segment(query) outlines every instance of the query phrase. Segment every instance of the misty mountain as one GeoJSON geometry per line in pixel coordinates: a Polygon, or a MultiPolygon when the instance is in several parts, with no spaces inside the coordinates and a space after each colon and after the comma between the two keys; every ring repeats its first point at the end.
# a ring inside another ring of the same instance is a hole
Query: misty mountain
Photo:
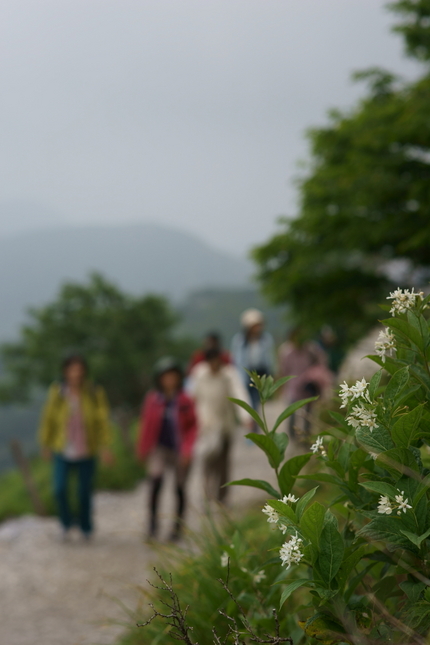
{"type": "Polygon", "coordinates": [[[83,281],[90,271],[97,271],[113,281],[121,288],[133,294],[154,293],[165,295],[177,303],[192,291],[209,287],[235,288],[247,286],[253,268],[246,260],[226,254],[211,247],[198,238],[179,230],[166,228],[153,224],[142,224],[113,227],[73,227],[47,228],[0,238],[0,300],[1,304],[0,339],[13,338],[17,332],[17,327],[25,318],[25,311],[31,306],[40,306],[54,297],[60,285],[66,281],[83,281]]]}

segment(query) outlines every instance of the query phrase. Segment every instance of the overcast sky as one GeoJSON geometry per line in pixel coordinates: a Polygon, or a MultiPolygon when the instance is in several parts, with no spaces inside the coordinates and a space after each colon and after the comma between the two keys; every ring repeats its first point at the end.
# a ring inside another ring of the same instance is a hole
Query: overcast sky
{"type": "Polygon", "coordinates": [[[275,230],[276,216],[296,213],[296,195],[293,182],[298,172],[297,161],[307,158],[304,132],[309,126],[324,124],[328,107],[350,105],[362,90],[349,82],[350,71],[380,64],[410,77],[417,69],[402,57],[402,42],[388,31],[395,18],[385,10],[382,0],[0,0],[0,234],[51,224],[110,224],[154,221],[193,232],[217,247],[243,254],[253,244],[263,241],[275,230]]]}

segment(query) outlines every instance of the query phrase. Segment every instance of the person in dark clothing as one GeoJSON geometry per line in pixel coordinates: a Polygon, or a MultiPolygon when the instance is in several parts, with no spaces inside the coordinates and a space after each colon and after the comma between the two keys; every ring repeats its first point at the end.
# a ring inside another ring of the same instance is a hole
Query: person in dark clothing
{"type": "Polygon", "coordinates": [[[196,365],[206,360],[206,352],[214,350],[219,352],[222,363],[226,365],[231,363],[232,361],[230,353],[226,350],[222,348],[222,340],[220,335],[216,332],[208,332],[204,338],[202,347],[194,352],[192,355],[187,368],[187,375],[189,375],[196,365]]]}
{"type": "Polygon", "coordinates": [[[185,486],[191,462],[192,454],[197,432],[196,418],[193,400],[182,390],[183,374],[179,363],[173,358],[167,357],[158,361],[155,367],[155,388],[147,394],[142,410],[137,449],[138,457],[147,462],[150,491],[149,501],[150,519],[149,536],[154,539],[158,530],[158,504],[165,473],[169,468],[174,470],[176,483],[177,509],[175,523],[170,538],[175,541],[180,537],[186,502],[185,486]]]}

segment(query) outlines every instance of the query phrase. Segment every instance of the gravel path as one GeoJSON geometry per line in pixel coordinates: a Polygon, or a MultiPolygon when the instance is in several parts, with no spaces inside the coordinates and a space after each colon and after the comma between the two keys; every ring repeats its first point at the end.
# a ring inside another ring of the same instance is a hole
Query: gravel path
{"type": "MultiPolygon", "coordinates": [[[[5,645],[105,645],[113,643],[123,628],[112,622],[127,620],[120,602],[133,609],[136,602],[135,585],[143,585],[158,554],[142,540],[145,520],[144,508],[147,492],[145,482],[132,492],[120,493],[97,493],[95,501],[97,531],[93,541],[86,545],[78,537],[70,543],[61,543],[58,538],[59,531],[56,519],[27,516],[0,524],[0,644],[5,645]]],[[[233,478],[251,477],[273,481],[272,474],[261,451],[239,436],[234,447],[233,478]]],[[[202,506],[200,469],[196,465],[189,481],[191,499],[187,523],[193,528],[198,528],[202,506]]],[[[264,498],[265,494],[255,489],[234,486],[229,504],[234,512],[253,501],[264,498]]],[[[162,534],[168,534],[173,504],[170,485],[165,485],[161,507],[164,511],[162,534]]],[[[271,416],[280,412],[279,404],[272,405],[271,416]]]]}

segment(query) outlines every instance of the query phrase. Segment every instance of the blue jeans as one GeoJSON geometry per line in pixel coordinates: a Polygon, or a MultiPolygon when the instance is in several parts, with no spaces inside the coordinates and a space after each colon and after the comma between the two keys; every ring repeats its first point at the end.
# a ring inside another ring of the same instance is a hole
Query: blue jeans
{"type": "Polygon", "coordinates": [[[70,529],[74,521],[70,510],[68,484],[70,474],[73,470],[77,470],[78,480],[79,523],[79,525],[83,533],[87,535],[91,533],[93,528],[92,519],[92,493],[96,462],[94,457],[73,461],[68,460],[59,454],[54,454],[54,461],[53,477],[54,491],[58,506],[59,518],[65,530],[70,529]]]}

